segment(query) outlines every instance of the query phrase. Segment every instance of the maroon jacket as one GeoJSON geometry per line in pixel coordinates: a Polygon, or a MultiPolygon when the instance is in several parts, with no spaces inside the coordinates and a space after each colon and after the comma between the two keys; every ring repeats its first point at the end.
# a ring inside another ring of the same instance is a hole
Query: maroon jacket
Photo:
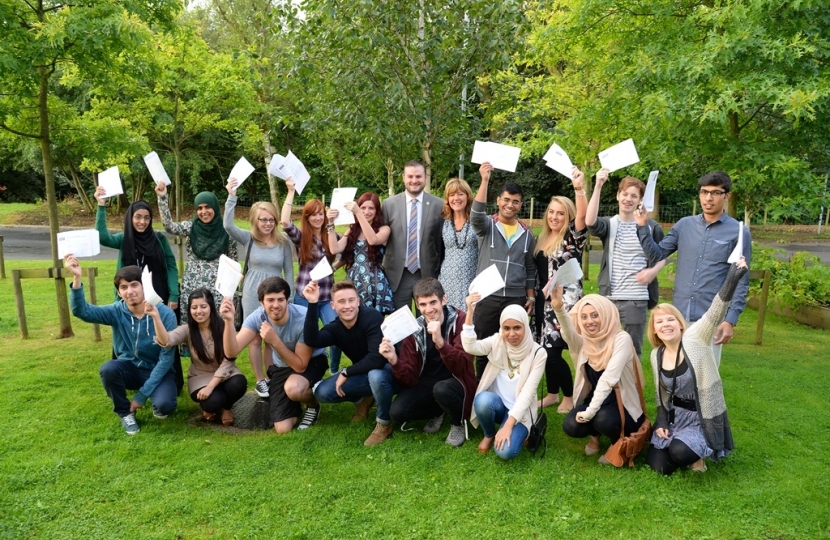
{"type": "MultiPolygon", "coordinates": [[[[438,349],[439,355],[447,368],[456,380],[462,384],[465,392],[463,418],[469,420],[473,400],[478,384],[474,374],[473,359],[471,355],[464,351],[461,341],[461,334],[466,314],[456,308],[450,307],[448,311],[447,322],[448,330],[443,348],[438,349]]],[[[397,363],[391,367],[394,377],[402,386],[411,387],[417,385],[425,364],[426,354],[426,323],[423,316],[417,319],[421,330],[402,340],[397,363]]]]}

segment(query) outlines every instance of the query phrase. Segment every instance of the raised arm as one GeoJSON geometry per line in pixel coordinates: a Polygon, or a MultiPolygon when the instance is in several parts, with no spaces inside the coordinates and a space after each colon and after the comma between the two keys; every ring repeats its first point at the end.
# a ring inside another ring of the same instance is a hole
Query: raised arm
{"type": "Polygon", "coordinates": [[[345,208],[353,213],[369,245],[386,245],[392,229],[387,225],[382,225],[376,233],[371,225],[366,219],[356,202],[352,201],[344,204],[345,208]]]}
{"type": "Polygon", "coordinates": [[[159,231],[156,235],[159,242],[165,255],[167,274],[167,279],[169,294],[168,306],[175,311],[179,301],[178,271],[177,262],[167,238],[163,232],[159,231]]]}
{"type": "Polygon", "coordinates": [[[154,328],[156,333],[156,340],[161,347],[167,347],[169,342],[169,335],[162,319],[161,315],[154,305],[145,301],[144,308],[145,315],[150,317],[152,319],[154,328]]]}
{"type": "Polygon", "coordinates": [[[234,223],[235,213],[235,207],[238,201],[236,193],[236,179],[231,179],[230,183],[226,187],[229,193],[228,197],[225,204],[225,210],[223,218],[223,227],[231,238],[243,246],[247,246],[251,239],[251,233],[240,228],[234,223]]]}
{"type": "Polygon", "coordinates": [[[105,199],[100,198],[105,192],[104,187],[98,186],[95,192],[95,197],[98,202],[98,206],[96,216],[95,228],[98,232],[101,245],[115,249],[120,249],[123,241],[123,233],[112,234],[108,229],[106,219],[106,203],[105,199]]]}
{"type": "Polygon", "coordinates": [[[593,192],[590,201],[587,206],[586,211],[585,222],[588,227],[594,226],[597,221],[599,208],[601,197],[601,190],[608,178],[608,169],[602,168],[597,173],[593,192]]]}
{"type": "Polygon", "coordinates": [[[173,222],[169,208],[169,204],[167,194],[167,187],[162,183],[158,183],[155,188],[158,198],[158,206],[164,228],[169,233],[178,236],[189,236],[192,223],[189,221],[173,222]]]}
{"type": "Polygon", "coordinates": [[[292,179],[289,177],[286,181],[287,193],[281,210],[280,225],[285,229],[291,225],[291,215],[293,207],[293,201],[295,193],[295,185],[292,179]]]}
{"type": "Polygon", "coordinates": [[[327,212],[327,227],[326,227],[329,240],[329,246],[331,253],[335,255],[342,253],[345,249],[348,239],[348,233],[343,235],[342,237],[338,237],[334,225],[334,221],[340,212],[336,209],[330,208],[327,212]]]}
{"type": "Polygon", "coordinates": [[[575,193],[575,203],[577,212],[574,220],[576,231],[583,231],[586,227],[587,200],[584,185],[584,175],[578,168],[574,167],[574,171],[572,183],[575,193]]]}
{"type": "Polygon", "coordinates": [[[236,358],[243,349],[256,337],[257,333],[250,329],[244,326],[237,335],[234,326],[234,320],[235,310],[231,298],[227,297],[222,300],[220,307],[220,314],[224,322],[223,339],[223,346],[224,352],[227,358],[236,358]]]}

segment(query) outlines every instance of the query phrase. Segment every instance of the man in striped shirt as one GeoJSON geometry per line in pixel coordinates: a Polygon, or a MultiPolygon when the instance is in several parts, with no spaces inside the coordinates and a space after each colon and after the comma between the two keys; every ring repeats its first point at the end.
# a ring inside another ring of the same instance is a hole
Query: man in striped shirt
{"type": "MultiPolygon", "coordinates": [[[[638,357],[641,353],[648,309],[656,305],[658,297],[658,283],[655,276],[665,264],[664,259],[651,268],[648,267],[648,261],[637,235],[637,223],[633,214],[640,204],[645,190],[645,184],[637,178],[627,176],[621,181],[616,196],[619,206],[619,213],[611,218],[597,216],[602,186],[608,180],[609,170],[604,168],[597,173],[594,191],[587,207],[586,224],[591,234],[600,238],[603,245],[603,252],[598,279],[599,293],[611,300],[619,310],[621,323],[632,338],[638,357]]],[[[650,219],[648,225],[655,242],[659,243],[665,235],[657,221],[650,219]]]]}

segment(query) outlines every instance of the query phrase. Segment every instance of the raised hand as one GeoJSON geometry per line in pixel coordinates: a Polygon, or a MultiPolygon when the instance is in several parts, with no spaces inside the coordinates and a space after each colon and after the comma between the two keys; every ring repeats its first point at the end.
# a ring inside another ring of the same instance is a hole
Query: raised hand
{"type": "Polygon", "coordinates": [[[230,297],[225,297],[221,302],[219,311],[220,315],[224,320],[229,321],[233,321],[235,314],[235,308],[232,301],[230,297]]]}
{"type": "Polygon", "coordinates": [[[162,197],[166,195],[167,195],[167,186],[162,182],[158,182],[155,186],[154,190],[156,193],[158,197],[162,197]]]}
{"type": "Polygon", "coordinates": [[[236,178],[231,178],[226,186],[227,192],[228,190],[229,195],[234,196],[237,194],[238,184],[239,184],[236,178]]]}
{"type": "Polygon", "coordinates": [[[99,206],[106,206],[106,189],[102,186],[97,186],[95,190],[94,195],[97,201],[99,206]]]}

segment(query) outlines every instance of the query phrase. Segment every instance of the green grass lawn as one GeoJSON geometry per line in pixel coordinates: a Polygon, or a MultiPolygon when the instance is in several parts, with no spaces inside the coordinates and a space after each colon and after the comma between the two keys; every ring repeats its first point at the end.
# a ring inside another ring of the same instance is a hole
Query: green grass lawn
{"type": "MultiPolygon", "coordinates": [[[[126,437],[99,382],[97,369],[110,354],[110,331],[105,328],[103,342],[92,342],[92,326],[73,318],[74,338],[58,340],[53,284],[46,280],[24,282],[31,340],[19,339],[11,280],[0,280],[0,345],[6,352],[0,362],[0,479],[0,538],[123,538],[127,539],[298,538],[569,538],[809,539],[830,537],[830,380],[827,375],[830,333],[768,315],[763,347],[753,345],[756,312],[744,313],[734,341],[725,348],[721,371],[737,448],[732,455],[703,474],[682,471],[667,479],[651,471],[641,458],[634,470],[603,467],[581,453],[585,441],[568,439],[561,431],[561,416],[549,409],[548,455],[540,459],[524,453],[510,463],[475,452],[481,433],[471,429],[471,440],[458,450],[443,444],[448,425],[435,435],[399,431],[379,447],[366,448],[361,444],[371,431],[373,423],[349,424],[353,405],[324,405],[320,422],[311,430],[280,436],[268,431],[234,435],[187,423],[198,410],[186,395],[180,398],[178,411],[162,422],[153,418],[150,406],[138,411],[141,434],[126,437]]],[[[99,298],[110,301],[114,262],[100,263],[99,298]]],[[[44,262],[7,261],[8,269],[44,267],[44,262]]],[[[651,418],[654,413],[653,386],[648,376],[647,402],[651,418]]],[[[238,363],[250,380],[251,367],[243,354],[238,363]]]]}

